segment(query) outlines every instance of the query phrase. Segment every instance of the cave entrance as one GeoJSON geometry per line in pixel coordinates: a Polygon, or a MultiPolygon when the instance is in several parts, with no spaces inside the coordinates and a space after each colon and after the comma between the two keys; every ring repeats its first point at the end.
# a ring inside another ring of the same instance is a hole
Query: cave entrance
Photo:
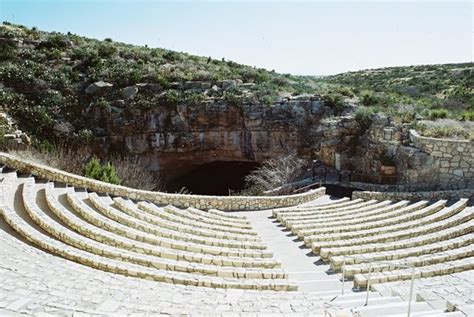
{"type": "Polygon", "coordinates": [[[340,198],[347,197],[351,198],[354,191],[360,190],[360,189],[348,187],[342,185],[334,184],[323,184],[323,185],[326,189],[326,194],[335,197],[340,198]]]}
{"type": "Polygon", "coordinates": [[[242,190],[245,186],[245,177],[252,171],[261,165],[255,162],[223,161],[216,161],[192,167],[188,172],[166,182],[166,190],[169,192],[176,192],[185,187],[193,194],[220,195],[229,195],[229,191],[233,192],[242,190]]]}

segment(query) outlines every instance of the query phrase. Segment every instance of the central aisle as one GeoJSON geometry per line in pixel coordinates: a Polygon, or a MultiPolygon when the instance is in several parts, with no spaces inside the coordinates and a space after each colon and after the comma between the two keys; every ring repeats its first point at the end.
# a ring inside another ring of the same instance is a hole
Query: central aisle
{"type": "MultiPolygon", "coordinates": [[[[287,229],[280,225],[275,218],[272,218],[272,210],[262,210],[264,211],[241,212],[237,213],[246,216],[251,223],[253,227],[276,258],[282,262],[282,268],[286,270],[289,274],[289,278],[298,281],[300,291],[325,292],[333,290],[335,295],[340,294],[342,285],[338,274],[328,274],[329,266],[320,260],[319,256],[313,254],[309,248],[305,247],[303,241],[301,241],[287,229]]],[[[311,205],[328,202],[330,197],[325,196],[311,202],[311,205]]],[[[347,290],[351,289],[351,283],[346,283],[345,288],[347,290]]]]}

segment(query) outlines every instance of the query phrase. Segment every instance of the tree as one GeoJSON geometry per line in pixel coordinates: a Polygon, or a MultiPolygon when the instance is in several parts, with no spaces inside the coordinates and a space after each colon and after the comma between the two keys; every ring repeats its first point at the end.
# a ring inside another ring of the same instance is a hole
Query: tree
{"type": "Polygon", "coordinates": [[[300,158],[294,153],[290,153],[276,158],[270,159],[262,163],[262,166],[251,173],[245,178],[247,184],[246,188],[249,193],[257,194],[261,194],[266,191],[294,182],[299,177],[304,166],[304,160],[300,158]]]}

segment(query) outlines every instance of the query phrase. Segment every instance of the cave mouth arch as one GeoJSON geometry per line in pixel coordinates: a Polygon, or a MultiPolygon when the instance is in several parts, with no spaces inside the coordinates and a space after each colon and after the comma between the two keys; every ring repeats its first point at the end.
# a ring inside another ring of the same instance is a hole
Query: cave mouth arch
{"type": "Polygon", "coordinates": [[[251,172],[261,165],[256,162],[228,161],[214,161],[212,162],[191,166],[187,172],[178,176],[167,180],[165,186],[167,192],[178,192],[184,187],[194,194],[213,195],[226,196],[230,193],[234,193],[245,188],[245,177],[251,172]]]}

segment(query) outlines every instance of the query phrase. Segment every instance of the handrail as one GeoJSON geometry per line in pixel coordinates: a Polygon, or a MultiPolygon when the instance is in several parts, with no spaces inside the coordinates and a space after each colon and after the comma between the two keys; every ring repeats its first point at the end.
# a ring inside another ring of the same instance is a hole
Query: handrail
{"type": "MultiPolygon", "coordinates": [[[[382,260],[363,260],[357,263],[368,263],[369,265],[368,275],[367,282],[366,298],[364,306],[368,306],[369,302],[370,284],[370,279],[374,263],[387,264],[400,268],[411,268],[411,272],[410,291],[409,295],[407,313],[407,317],[410,317],[411,313],[411,309],[413,294],[414,287],[415,273],[416,266],[412,263],[404,262],[406,263],[395,264],[391,262],[382,260]]],[[[341,295],[344,295],[345,278],[346,268],[345,270],[346,263],[346,259],[357,258],[353,256],[343,256],[342,273],[342,286],[341,295]]]]}

